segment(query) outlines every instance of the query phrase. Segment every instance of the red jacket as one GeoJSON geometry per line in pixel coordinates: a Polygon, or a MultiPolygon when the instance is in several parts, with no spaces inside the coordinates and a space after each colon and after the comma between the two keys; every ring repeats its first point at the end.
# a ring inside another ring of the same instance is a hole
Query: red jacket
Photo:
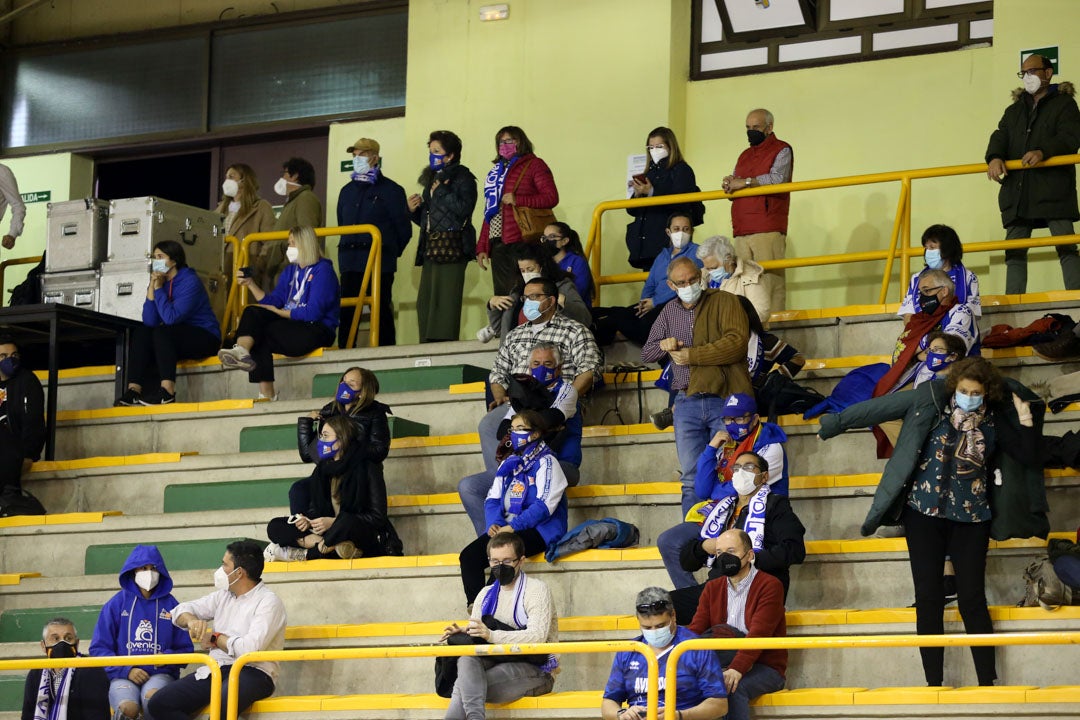
{"type": "MultiPolygon", "coordinates": [[[[732,202],[732,223],[734,236],[743,236],[757,233],[774,232],[787,233],[790,193],[783,194],[743,197],[736,197],[732,202]]],[[[780,151],[791,146],[770,133],[763,142],[756,146],[751,146],[741,153],[735,168],[735,175],[744,178],[751,178],[768,173],[780,151]]]]}
{"type": "MultiPolygon", "coordinates": [[[[748,629],[747,637],[786,637],[786,625],[783,586],[779,580],[765,572],[758,571],[751,584],[746,604],[745,625],[748,629]]],[[[687,628],[698,635],[713,626],[727,623],[727,595],[729,580],[726,576],[706,582],[693,620],[687,628]]],[[[729,667],[745,675],[754,664],[761,663],[775,669],[783,678],[786,670],[788,656],[786,650],[739,650],[729,667]]]]}
{"type": "MultiPolygon", "coordinates": [[[[507,173],[503,187],[503,194],[514,193],[515,203],[521,206],[535,208],[553,208],[559,203],[559,195],[552,173],[544,161],[533,154],[528,154],[517,158],[507,173]],[[515,192],[514,188],[520,176],[521,180],[515,192]]],[[[503,245],[521,242],[521,234],[515,220],[512,206],[503,204],[501,208],[502,218],[502,241],[503,245]]],[[[482,226],[476,249],[477,253],[490,255],[489,224],[486,220],[482,226]]]]}

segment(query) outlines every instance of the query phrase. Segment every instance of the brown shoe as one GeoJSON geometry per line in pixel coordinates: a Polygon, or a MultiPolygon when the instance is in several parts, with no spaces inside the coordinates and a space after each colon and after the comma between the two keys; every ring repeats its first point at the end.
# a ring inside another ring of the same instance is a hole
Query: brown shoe
{"type": "Polygon", "coordinates": [[[362,551],[356,547],[355,543],[348,541],[343,541],[334,546],[334,550],[341,559],[352,559],[362,557],[362,551]]]}

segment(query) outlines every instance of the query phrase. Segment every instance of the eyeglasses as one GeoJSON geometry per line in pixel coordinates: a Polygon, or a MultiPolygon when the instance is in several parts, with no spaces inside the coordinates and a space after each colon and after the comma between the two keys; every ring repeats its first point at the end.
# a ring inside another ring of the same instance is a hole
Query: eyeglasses
{"type": "Polygon", "coordinates": [[[937,286],[928,288],[920,288],[919,290],[920,294],[931,294],[935,293],[944,287],[942,284],[941,286],[937,286]]]}
{"type": "Polygon", "coordinates": [[[548,242],[555,242],[559,240],[564,238],[566,236],[556,235],[542,235],[540,238],[541,241],[548,242]]]}
{"type": "Polygon", "coordinates": [[[697,277],[688,280],[682,281],[669,281],[677,288],[682,288],[701,283],[701,278],[699,274],[697,277]]]}
{"type": "Polygon", "coordinates": [[[761,471],[755,464],[751,463],[745,463],[743,464],[737,464],[731,466],[732,471],[746,470],[752,472],[756,474],[760,473],[761,471]]]}
{"type": "Polygon", "coordinates": [[[658,600],[651,603],[636,605],[636,610],[639,615],[646,616],[651,616],[660,614],[671,609],[672,605],[670,601],[664,600],[658,600]]]}
{"type": "Polygon", "coordinates": [[[1017,72],[1017,78],[1023,79],[1027,75],[1034,75],[1050,68],[1029,68],[1031,69],[1023,70],[1017,72]]]}
{"type": "Polygon", "coordinates": [[[527,300],[539,301],[551,296],[543,293],[534,293],[532,294],[528,294],[524,296],[527,300]]]}
{"type": "Polygon", "coordinates": [[[725,423],[733,422],[744,423],[749,423],[752,416],[749,412],[743,415],[738,417],[722,417],[722,421],[725,423]]]}
{"type": "Polygon", "coordinates": [[[506,567],[512,566],[519,561],[516,559],[499,560],[489,559],[489,567],[496,567],[501,565],[506,567]]]}

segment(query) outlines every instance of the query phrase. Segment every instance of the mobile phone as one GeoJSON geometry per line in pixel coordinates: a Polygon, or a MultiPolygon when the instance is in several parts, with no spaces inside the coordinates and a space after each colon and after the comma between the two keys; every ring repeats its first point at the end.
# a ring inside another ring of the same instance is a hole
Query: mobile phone
{"type": "Polygon", "coordinates": [[[246,278],[251,278],[253,275],[253,268],[249,266],[245,266],[240,268],[239,269],[239,273],[241,277],[246,278]]]}
{"type": "Polygon", "coordinates": [[[643,184],[647,181],[647,176],[643,173],[641,173],[632,175],[633,180],[643,184]]]}

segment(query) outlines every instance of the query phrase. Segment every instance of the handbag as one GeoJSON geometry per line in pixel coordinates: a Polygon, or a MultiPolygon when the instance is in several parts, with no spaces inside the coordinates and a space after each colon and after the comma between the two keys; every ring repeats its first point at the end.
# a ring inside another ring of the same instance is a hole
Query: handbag
{"type": "MultiPolygon", "coordinates": [[[[440,697],[451,698],[458,674],[457,661],[459,656],[444,656],[435,658],[435,691],[440,697]]],[[[546,665],[549,655],[537,654],[523,655],[515,654],[481,655],[492,663],[517,662],[525,662],[539,666],[546,665]]],[[[464,633],[454,633],[447,638],[447,645],[469,645],[490,644],[487,640],[464,633]]],[[[491,615],[484,615],[481,620],[490,630],[506,630],[513,631],[518,629],[497,620],[491,615]]]]}
{"type": "MultiPolygon", "coordinates": [[[[531,208],[515,204],[512,206],[515,221],[517,224],[523,241],[529,243],[537,243],[547,225],[554,223],[557,219],[552,209],[548,208],[531,208]]],[[[535,157],[526,163],[511,192],[516,198],[516,191],[529,166],[535,157]]]]}

